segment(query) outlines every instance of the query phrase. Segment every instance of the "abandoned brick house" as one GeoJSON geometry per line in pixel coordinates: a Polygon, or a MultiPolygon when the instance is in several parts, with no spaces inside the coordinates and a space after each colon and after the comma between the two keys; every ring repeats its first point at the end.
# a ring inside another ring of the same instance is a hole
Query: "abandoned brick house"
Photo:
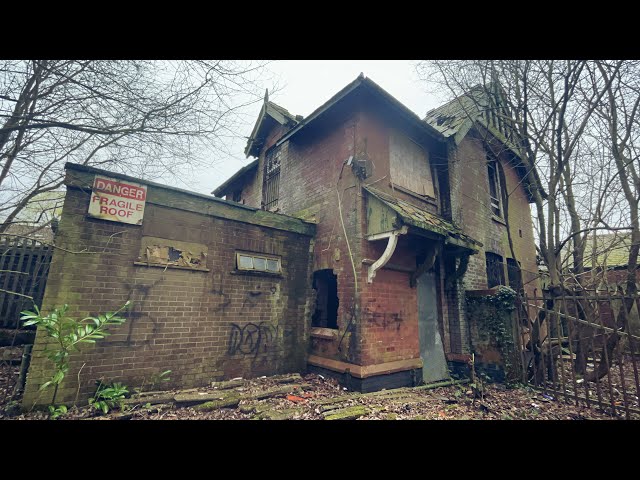
{"type": "Polygon", "coordinates": [[[248,205],[301,218],[316,224],[312,280],[317,296],[311,323],[308,366],[311,371],[333,374],[355,389],[371,390],[439,380],[448,377],[448,365],[469,360],[469,333],[464,314],[464,291],[508,285],[517,290],[535,288],[536,257],[527,178],[529,171],[520,158],[504,107],[482,108],[483,92],[473,91],[429,112],[423,121],[367,77],[360,76],[304,119],[269,101],[267,95],[244,154],[257,158],[215,190],[214,195],[248,205]]]}
{"type": "MultiPolygon", "coordinates": [[[[351,389],[369,391],[440,380],[448,377],[450,367],[467,362],[471,351],[469,330],[465,316],[465,291],[509,285],[518,290],[535,288],[521,273],[537,271],[526,168],[518,155],[505,116],[474,110],[474,94],[464,95],[420,118],[362,74],[306,118],[295,116],[266,98],[244,152],[256,159],[216,189],[211,197],[88,167],[67,164],[67,191],[56,242],[42,309],[46,311],[66,303],[79,316],[114,310],[131,300],[126,322],[108,337],[72,356],[69,372],[57,395],[60,403],[90,396],[98,378],[148,385],[158,373],[171,368],[171,386],[194,387],[216,380],[309,370],[335,376],[351,389]]],[[[37,390],[51,375],[51,366],[45,355],[46,339],[38,330],[23,403],[47,403],[48,397],[37,390]]]]}

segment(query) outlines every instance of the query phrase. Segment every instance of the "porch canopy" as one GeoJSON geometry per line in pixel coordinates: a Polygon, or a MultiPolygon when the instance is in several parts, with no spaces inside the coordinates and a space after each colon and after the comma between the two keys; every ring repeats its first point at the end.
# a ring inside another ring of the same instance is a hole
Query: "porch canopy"
{"type": "Polygon", "coordinates": [[[388,243],[384,253],[369,269],[368,279],[369,283],[373,280],[376,271],[385,265],[395,250],[399,235],[410,233],[437,240],[443,240],[444,248],[450,253],[461,256],[474,254],[478,252],[482,246],[480,242],[467,235],[458,227],[438,215],[374,188],[370,186],[363,187],[368,194],[367,221],[367,239],[371,241],[388,238],[388,243]]]}

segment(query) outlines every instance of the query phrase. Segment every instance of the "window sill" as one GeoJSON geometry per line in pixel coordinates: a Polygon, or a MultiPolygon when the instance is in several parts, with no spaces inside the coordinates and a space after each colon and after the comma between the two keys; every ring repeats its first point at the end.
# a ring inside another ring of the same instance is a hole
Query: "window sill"
{"type": "Polygon", "coordinates": [[[389,185],[391,188],[424,201],[428,202],[437,206],[437,202],[436,198],[430,196],[417,193],[391,182],[389,185]]]}
{"type": "Polygon", "coordinates": [[[506,226],[506,224],[505,220],[501,217],[499,217],[494,214],[492,214],[492,220],[505,226],[506,226]]]}
{"type": "Polygon", "coordinates": [[[143,266],[160,268],[165,269],[175,269],[191,271],[209,272],[211,269],[200,267],[190,267],[177,265],[157,263],[134,261],[134,265],[139,266],[143,266]]]}
{"type": "Polygon", "coordinates": [[[333,340],[337,338],[338,334],[338,329],[327,328],[321,327],[312,327],[311,329],[310,336],[313,338],[317,338],[327,340],[333,340]]]}
{"type": "Polygon", "coordinates": [[[283,273],[273,273],[264,271],[242,270],[233,270],[228,273],[231,275],[242,275],[251,276],[264,277],[279,278],[283,278],[283,273]]]}

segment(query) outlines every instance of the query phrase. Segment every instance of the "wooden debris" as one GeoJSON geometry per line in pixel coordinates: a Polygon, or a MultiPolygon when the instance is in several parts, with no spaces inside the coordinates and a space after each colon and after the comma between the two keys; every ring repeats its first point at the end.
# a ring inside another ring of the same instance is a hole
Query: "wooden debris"
{"type": "Polygon", "coordinates": [[[174,394],[167,392],[159,392],[152,396],[134,396],[130,398],[123,400],[123,405],[127,405],[146,404],[148,403],[152,405],[169,403],[173,402],[174,398],[174,394]]]}
{"type": "Polygon", "coordinates": [[[204,403],[193,406],[192,408],[198,411],[209,411],[216,410],[222,408],[233,408],[237,407],[240,401],[240,397],[236,395],[231,395],[219,400],[208,401],[204,403]]]}
{"type": "Polygon", "coordinates": [[[299,373],[292,374],[280,375],[269,377],[269,380],[273,381],[278,384],[284,384],[298,382],[302,382],[303,379],[299,373]]]}
{"type": "Polygon", "coordinates": [[[242,379],[235,379],[233,380],[216,382],[212,382],[211,386],[216,389],[221,390],[230,389],[243,386],[247,382],[242,379]]]}
{"type": "Polygon", "coordinates": [[[197,393],[179,393],[174,395],[173,399],[175,403],[183,405],[190,405],[203,403],[208,401],[221,400],[225,398],[229,394],[226,392],[199,392],[197,393]]]}
{"type": "Polygon", "coordinates": [[[366,407],[362,406],[355,406],[333,411],[325,416],[324,415],[325,420],[354,420],[371,412],[371,410],[366,407]]]}

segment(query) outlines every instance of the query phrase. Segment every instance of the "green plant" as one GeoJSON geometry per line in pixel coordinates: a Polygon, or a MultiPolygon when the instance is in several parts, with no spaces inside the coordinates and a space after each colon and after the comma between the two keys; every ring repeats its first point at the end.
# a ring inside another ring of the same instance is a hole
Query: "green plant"
{"type": "Polygon", "coordinates": [[[66,406],[64,405],[58,406],[60,407],[56,407],[53,405],[49,405],[48,409],[49,413],[49,418],[54,420],[58,418],[60,416],[66,414],[68,410],[66,406]]]}
{"type": "Polygon", "coordinates": [[[50,406],[54,406],[58,389],[69,368],[69,356],[72,351],[77,351],[79,343],[94,343],[110,334],[106,330],[111,326],[124,324],[126,319],[117,315],[131,304],[128,300],[122,307],[115,311],[93,317],[87,317],[79,321],[67,316],[68,305],[59,308],[55,307],[49,315],[43,316],[38,307],[34,307],[35,311],[21,311],[21,318],[24,322],[23,326],[35,325],[44,328],[48,338],[54,340],[46,344],[47,358],[55,364],[55,373],[51,379],[43,384],[40,388],[42,390],[52,385],[55,387],[50,406]]]}
{"type": "MultiPolygon", "coordinates": [[[[173,370],[167,370],[160,373],[156,373],[151,376],[148,390],[152,391],[157,384],[169,382],[170,380],[169,375],[173,370]]],[[[143,379],[142,384],[138,387],[133,390],[139,394],[145,391],[146,379],[143,379]]]]}
{"type": "Polygon", "coordinates": [[[517,383],[520,379],[520,364],[519,355],[512,328],[512,314],[515,310],[517,293],[513,290],[504,286],[499,286],[495,294],[483,296],[466,296],[466,308],[468,317],[477,325],[479,340],[492,344],[501,355],[507,384],[517,383]]]}
{"type": "Polygon", "coordinates": [[[127,386],[117,382],[109,384],[104,384],[100,381],[98,382],[98,387],[94,396],[89,399],[89,405],[96,409],[101,411],[105,414],[109,412],[109,410],[115,408],[116,406],[122,409],[123,401],[129,392],[127,386]]]}
{"type": "Polygon", "coordinates": [[[169,382],[170,380],[169,375],[171,372],[171,370],[167,370],[158,374],[153,374],[151,378],[151,381],[150,388],[152,391],[156,384],[169,382]]]}

